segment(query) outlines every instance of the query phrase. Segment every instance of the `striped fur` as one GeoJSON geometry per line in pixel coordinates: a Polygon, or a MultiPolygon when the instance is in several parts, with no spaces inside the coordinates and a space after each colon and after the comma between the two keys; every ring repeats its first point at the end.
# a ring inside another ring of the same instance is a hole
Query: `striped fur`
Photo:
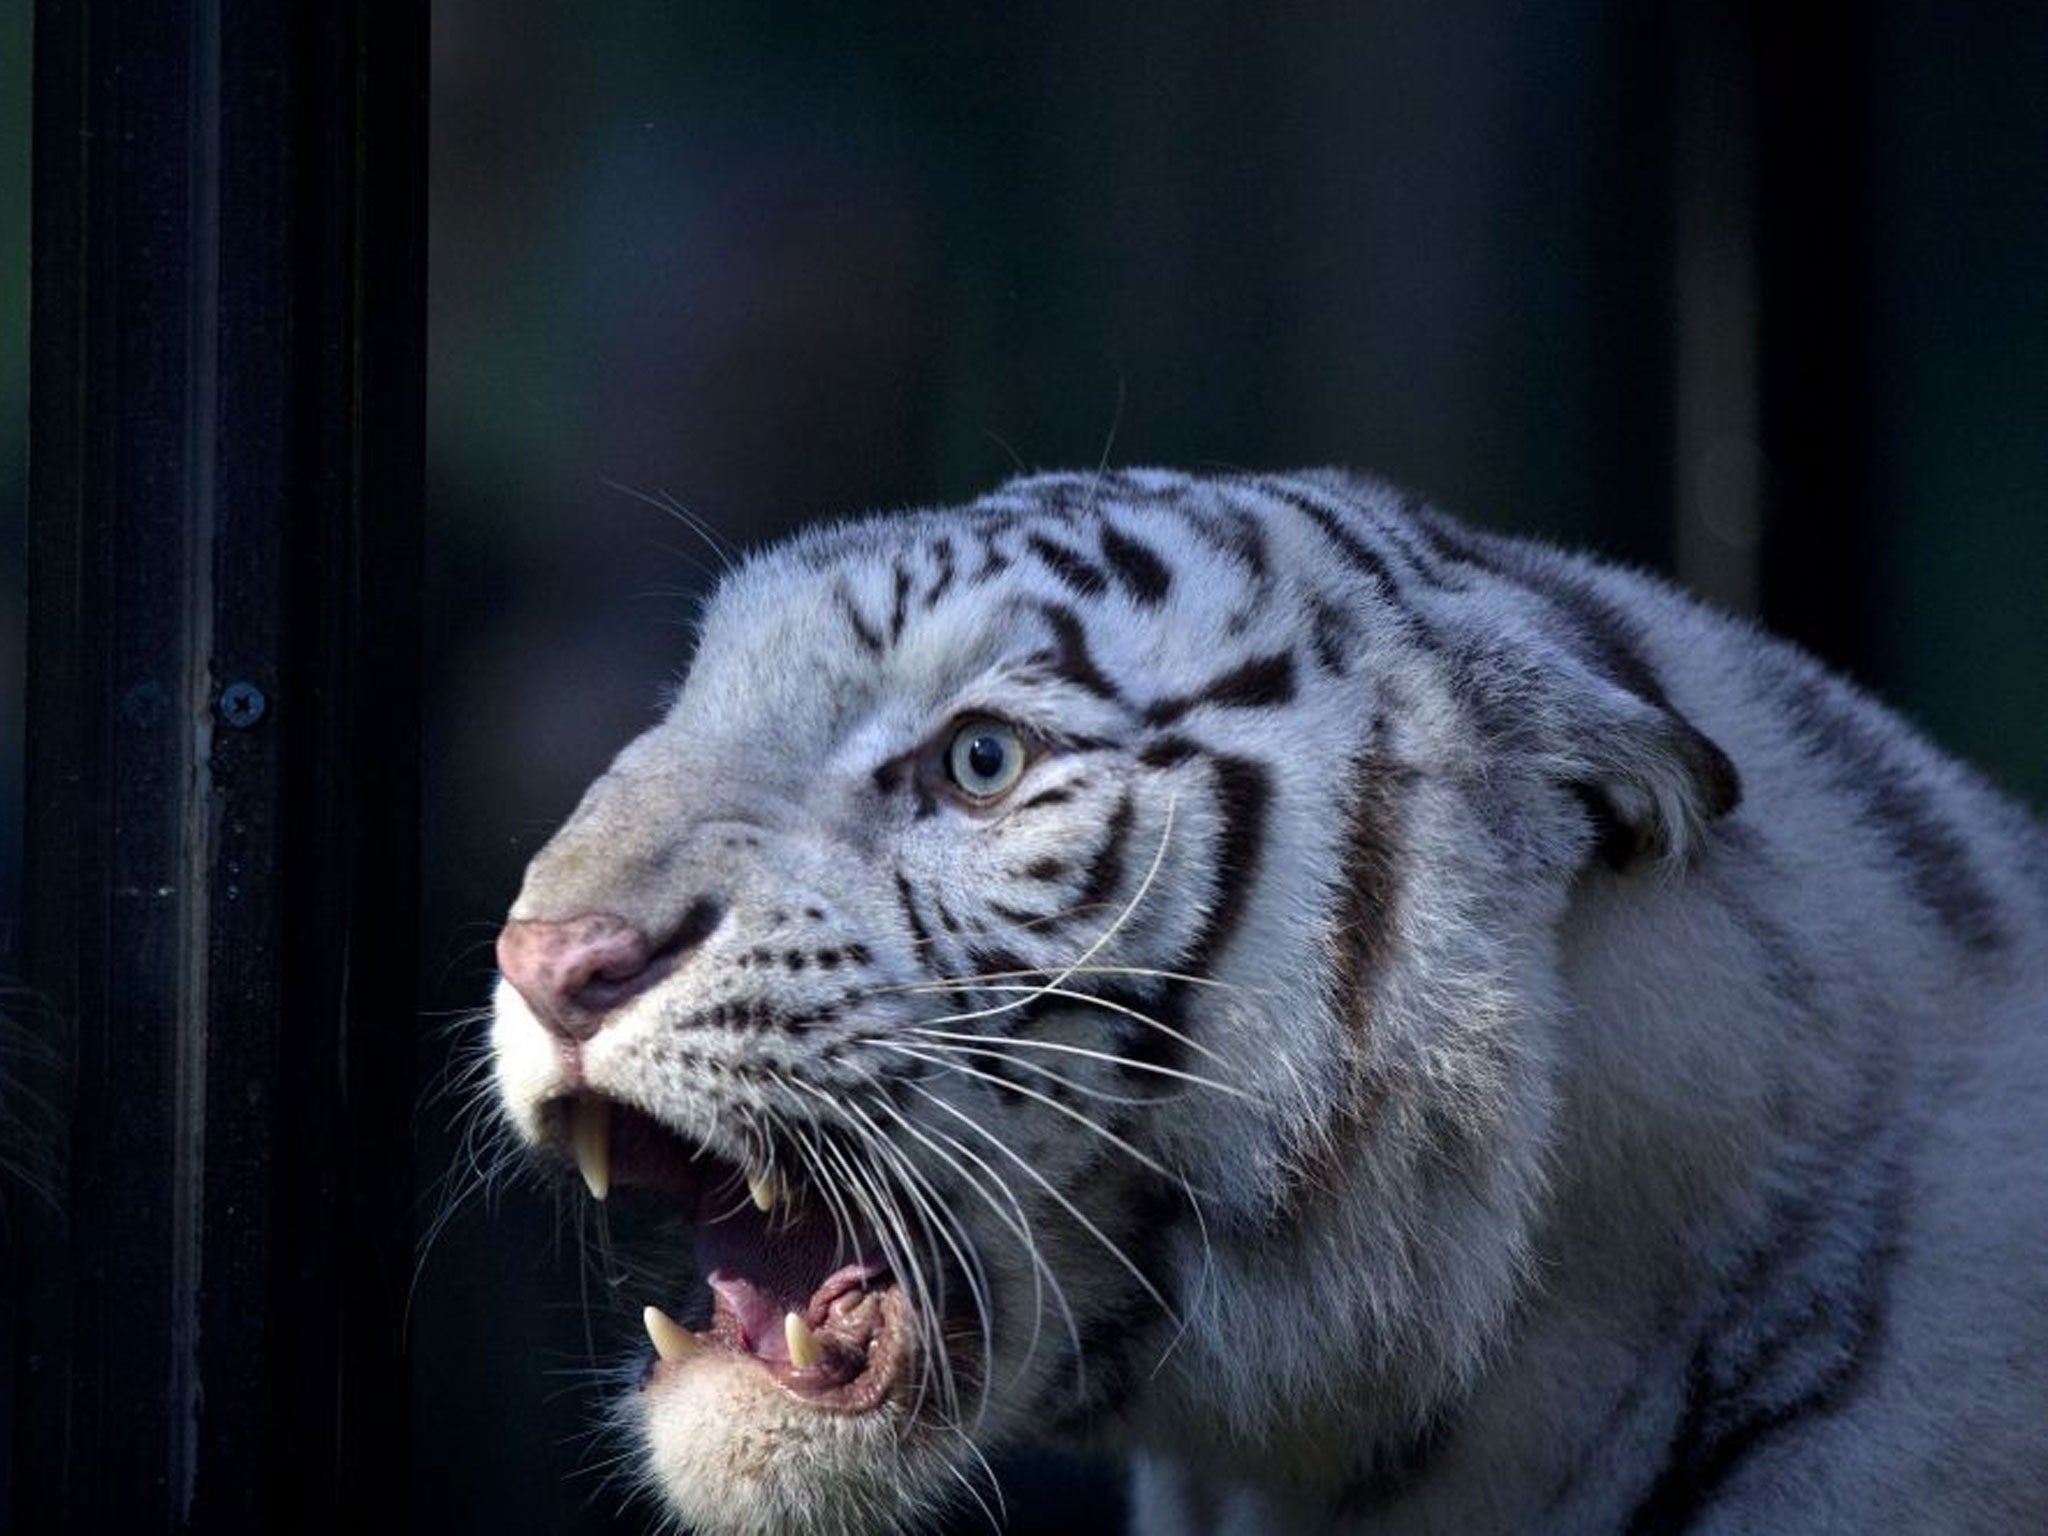
{"type": "Polygon", "coordinates": [[[618,913],[658,936],[712,891],[728,913],[706,943],[579,1050],[572,1070],[511,987],[500,988],[494,1040],[505,1109],[530,1138],[552,1096],[595,1086],[732,1158],[777,1126],[846,1151],[818,1175],[901,1223],[910,1290],[928,1318],[952,1317],[952,1371],[928,1338],[919,1393],[860,1418],[814,1414],[740,1370],[701,1369],[632,1403],[655,1488],[705,1534],[906,1527],[980,1480],[979,1450],[1045,1433],[1128,1455],[1141,1532],[2040,1532],[2048,1514],[2048,842],[2034,822],[1801,654],[1637,575],[1468,529],[1376,484],[1329,473],[1196,478],[1151,471],[1023,479],[970,506],[816,530],[747,561],[710,605],[695,663],[667,719],[624,751],[530,868],[515,919],[618,913]],[[976,716],[1010,722],[1031,746],[1024,777],[994,806],[965,805],[943,779],[950,730],[976,716]]]}

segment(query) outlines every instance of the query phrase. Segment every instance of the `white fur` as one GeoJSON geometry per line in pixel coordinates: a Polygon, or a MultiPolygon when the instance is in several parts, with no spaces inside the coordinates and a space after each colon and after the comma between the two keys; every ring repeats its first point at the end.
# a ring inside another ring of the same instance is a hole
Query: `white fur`
{"type": "MultiPolygon", "coordinates": [[[[815,531],[748,561],[713,601],[693,669],[667,719],[625,750],[530,869],[515,918],[615,912],[660,935],[707,889],[732,911],[704,946],[582,1048],[582,1079],[734,1158],[749,1154],[749,1119],[811,1124],[857,1102],[994,1285],[990,1385],[941,1416],[834,1419],[799,1406],[743,1362],[712,1362],[650,1387],[639,1410],[654,1484],[706,1536],[883,1529],[942,1503],[979,1475],[973,1452],[1043,1427],[1064,1401],[1106,1389],[1070,1341],[1101,1322],[1133,1367],[1074,1432],[1130,1453],[1142,1532],[2044,1530],[2048,1518],[2048,852],[2035,824],[1799,655],[1644,578],[1457,529],[1372,484],[1332,476],[1204,481],[1155,473],[1020,481],[973,508],[815,531]],[[712,1028],[701,1010],[727,998],[833,1010],[834,978],[739,965],[779,912],[801,943],[864,945],[886,986],[974,969],[970,943],[935,922],[1043,895],[1019,870],[1092,858],[1123,806],[1129,837],[1110,903],[1059,930],[1005,929],[1002,946],[1072,988],[1107,967],[1177,970],[1194,940],[1242,902],[1204,981],[1179,995],[1177,1079],[1118,1074],[1087,1053],[1125,1051],[1144,1028],[1102,1005],[1058,1002],[1031,1023],[1037,1056],[992,1035],[1016,994],[879,991],[795,1036],[712,1028]],[[1054,741],[1000,808],[981,812],[878,788],[876,769],[982,712],[1054,741]],[[1079,1086],[1070,1113],[995,1090],[922,1030],[938,1028],[1033,1061],[1079,1086]],[[1120,578],[1084,596],[1029,541],[1048,538],[1107,572],[1104,519],[1172,568],[1163,603],[1120,578]],[[1144,710],[1285,651],[1295,686],[1286,704],[1194,703],[1150,726],[1144,710]],[[1089,663],[1120,697],[1034,658],[1058,639],[1046,603],[1079,616],[1089,663]],[[1222,763],[1263,774],[1255,871],[1227,866],[1245,842],[1222,763]],[[877,1086],[921,1063],[913,1049],[952,1063],[888,1120],[877,1086]],[[1386,841],[1380,876],[1357,867],[1362,823],[1386,841]],[[894,888],[902,873],[932,934],[914,937],[894,888]],[[1143,749],[1171,736],[1201,753],[1147,766],[1143,749]],[[1387,895],[1359,921],[1348,901],[1373,878],[1387,895]],[[1051,788],[1070,792],[1057,812],[1017,808],[1051,788]],[[1247,525],[1262,547],[1256,564],[1230,550],[1247,525]],[[1332,987],[1364,955],[1355,996],[1332,987]],[[971,581],[990,547],[1009,563],[971,581]]],[[[522,1133],[569,1081],[539,1023],[505,987],[494,1033],[505,1106],[522,1133]]]]}

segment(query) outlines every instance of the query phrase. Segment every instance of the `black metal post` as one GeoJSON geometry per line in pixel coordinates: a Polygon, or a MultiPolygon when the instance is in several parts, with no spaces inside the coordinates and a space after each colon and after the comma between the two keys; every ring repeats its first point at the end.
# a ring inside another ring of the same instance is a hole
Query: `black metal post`
{"type": "Polygon", "coordinates": [[[11,1351],[19,1404],[8,1511],[20,1532],[388,1528],[406,1466],[401,1308],[410,1271],[408,1143],[416,891],[417,625],[424,351],[426,7],[423,0],[321,5],[281,0],[38,0],[35,30],[26,980],[60,1023],[66,1160],[57,1208],[41,1214],[25,1255],[28,1290],[11,1351]]]}
{"type": "Polygon", "coordinates": [[[1767,624],[1869,681],[1884,602],[1876,471],[1885,451],[1874,430],[1880,339],[1872,303],[1872,27],[1864,8],[1839,0],[1785,6],[1748,1],[1747,23],[1754,50],[1757,263],[1760,311],[1758,401],[1764,474],[1759,606],[1767,624]]]}

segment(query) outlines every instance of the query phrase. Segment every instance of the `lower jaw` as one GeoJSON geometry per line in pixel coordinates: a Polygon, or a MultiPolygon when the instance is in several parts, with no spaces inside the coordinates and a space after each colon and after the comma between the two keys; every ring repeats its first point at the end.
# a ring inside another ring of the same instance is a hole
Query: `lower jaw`
{"type": "Polygon", "coordinates": [[[858,1412],[824,1407],[778,1381],[758,1362],[725,1349],[708,1349],[691,1360],[658,1364],[633,1403],[645,1446],[647,1482],[696,1536],[864,1536],[904,1528],[920,1508],[943,1496],[945,1472],[930,1437],[906,1433],[910,1407],[893,1392],[872,1409],[858,1412]]]}
{"type": "MultiPolygon", "coordinates": [[[[777,1362],[762,1360],[721,1340],[717,1326],[687,1335],[693,1346],[686,1357],[654,1362],[629,1404],[644,1439],[648,1487],[661,1493],[673,1514],[697,1536],[867,1536],[924,1528],[936,1511],[971,1493],[977,1473],[970,1442],[934,1392],[924,1335],[907,1299],[892,1287],[874,1299],[890,1311],[858,1376],[822,1392],[777,1362]]],[[[978,1381],[980,1349],[954,1332],[946,1366],[978,1381]]],[[[1002,1434],[997,1426],[982,1423],[974,1432],[1002,1434]]]]}

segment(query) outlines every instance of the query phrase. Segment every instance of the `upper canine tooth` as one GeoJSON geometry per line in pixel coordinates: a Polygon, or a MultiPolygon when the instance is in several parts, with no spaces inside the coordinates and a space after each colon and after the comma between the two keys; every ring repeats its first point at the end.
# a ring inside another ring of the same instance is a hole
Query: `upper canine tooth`
{"type": "Polygon", "coordinates": [[[776,1202],[778,1191],[778,1182],[773,1174],[765,1172],[750,1172],[746,1175],[750,1197],[756,1209],[764,1213],[771,1210],[776,1202]]]}
{"type": "Polygon", "coordinates": [[[681,1360],[695,1353],[699,1346],[690,1332],[671,1318],[657,1306],[647,1305],[643,1312],[643,1323],[659,1358],[666,1362],[681,1360]]]}
{"type": "Polygon", "coordinates": [[[785,1337],[792,1365],[798,1368],[808,1368],[823,1362],[824,1350],[804,1317],[796,1311],[789,1311],[785,1317],[785,1337]]]}
{"type": "Polygon", "coordinates": [[[600,1098],[580,1097],[573,1102],[571,1117],[571,1142],[578,1169],[592,1197],[600,1201],[606,1200],[609,1188],[611,1168],[609,1126],[609,1101],[600,1098]]]}

